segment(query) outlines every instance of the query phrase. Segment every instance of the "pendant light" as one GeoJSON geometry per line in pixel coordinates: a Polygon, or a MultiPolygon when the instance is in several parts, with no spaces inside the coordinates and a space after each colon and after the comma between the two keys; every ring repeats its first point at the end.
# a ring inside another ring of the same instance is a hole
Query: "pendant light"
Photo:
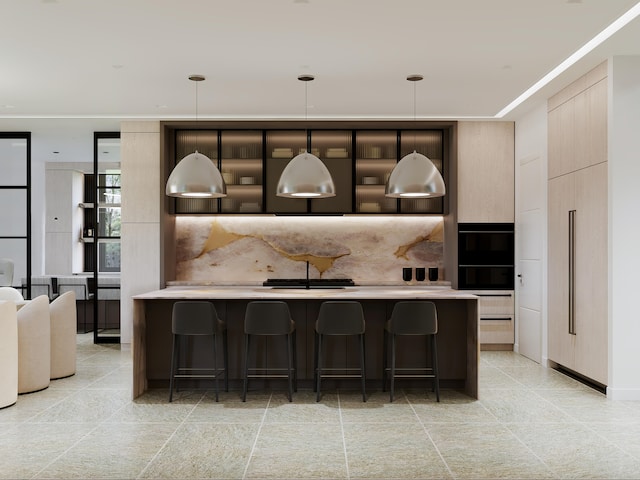
{"type": "MultiPolygon", "coordinates": [[[[326,198],[335,196],[335,186],[330,173],[325,164],[317,157],[309,152],[310,148],[310,141],[307,134],[307,147],[304,152],[294,157],[287,165],[284,169],[279,180],[277,187],[276,195],[281,197],[294,198],[326,198]]],[[[307,82],[314,80],[313,75],[299,75],[298,80],[305,82],[305,122],[307,119],[307,82]]]]}
{"type": "MultiPolygon", "coordinates": [[[[385,196],[395,198],[427,198],[444,196],[446,192],[444,181],[440,173],[433,163],[424,155],[417,153],[414,145],[414,151],[401,159],[396,165],[392,171],[386,184],[385,191],[385,196]]],[[[414,90],[414,122],[416,119],[416,82],[423,79],[423,75],[409,75],[406,80],[413,82],[414,90]]]]}
{"type": "MultiPolygon", "coordinates": [[[[226,196],[226,186],[220,173],[213,161],[201,153],[197,149],[198,137],[196,132],[196,150],[182,159],[175,167],[170,175],[166,185],[166,195],[176,197],[199,198],[218,198],[226,196]]],[[[198,82],[206,80],[203,75],[190,75],[189,80],[196,82],[196,123],[198,119],[198,82]]]]}

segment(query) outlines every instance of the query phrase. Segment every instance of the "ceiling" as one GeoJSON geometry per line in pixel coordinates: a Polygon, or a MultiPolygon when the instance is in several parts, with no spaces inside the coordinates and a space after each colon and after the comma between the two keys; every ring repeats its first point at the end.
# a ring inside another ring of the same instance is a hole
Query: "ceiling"
{"type": "MultiPolygon", "coordinates": [[[[3,20],[0,39],[0,131],[33,131],[33,159],[44,161],[92,160],[93,131],[118,130],[121,119],[194,119],[209,119],[348,119],[367,118],[414,119],[435,119],[493,118],[510,103],[635,4],[635,0],[181,0],[0,0],[3,20]],[[189,74],[203,74],[207,79],[199,84],[196,104],[196,83],[188,81],[189,74]],[[306,85],[296,79],[302,73],[314,74],[316,80],[306,85]],[[423,74],[423,82],[407,82],[408,74],[423,74]]],[[[512,119],[612,55],[640,54],[640,18],[636,18],[619,32],[501,119],[512,119]]]]}

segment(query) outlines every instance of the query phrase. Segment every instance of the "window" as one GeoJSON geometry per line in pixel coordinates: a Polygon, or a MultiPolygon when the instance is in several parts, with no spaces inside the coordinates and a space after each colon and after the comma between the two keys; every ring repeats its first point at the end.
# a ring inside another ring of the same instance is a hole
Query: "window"
{"type": "Polygon", "coordinates": [[[99,272],[120,272],[120,263],[121,207],[120,203],[121,197],[120,170],[108,170],[98,175],[97,189],[98,207],[98,268],[99,272]]]}

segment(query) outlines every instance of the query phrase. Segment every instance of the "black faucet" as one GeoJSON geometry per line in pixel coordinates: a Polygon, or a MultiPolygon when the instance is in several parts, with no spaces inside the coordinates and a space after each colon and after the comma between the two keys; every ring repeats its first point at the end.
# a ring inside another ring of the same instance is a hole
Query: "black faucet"
{"type": "Polygon", "coordinates": [[[309,262],[307,259],[306,264],[306,282],[305,287],[306,289],[310,289],[309,269],[309,262]]]}

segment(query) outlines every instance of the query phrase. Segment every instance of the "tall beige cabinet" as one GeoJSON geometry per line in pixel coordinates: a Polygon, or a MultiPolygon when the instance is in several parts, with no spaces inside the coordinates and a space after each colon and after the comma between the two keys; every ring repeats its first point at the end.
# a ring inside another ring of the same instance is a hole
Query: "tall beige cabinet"
{"type": "Polygon", "coordinates": [[[607,188],[607,63],[597,67],[548,100],[548,337],[548,359],[557,364],[603,385],[607,385],[608,339],[607,188]]]}

